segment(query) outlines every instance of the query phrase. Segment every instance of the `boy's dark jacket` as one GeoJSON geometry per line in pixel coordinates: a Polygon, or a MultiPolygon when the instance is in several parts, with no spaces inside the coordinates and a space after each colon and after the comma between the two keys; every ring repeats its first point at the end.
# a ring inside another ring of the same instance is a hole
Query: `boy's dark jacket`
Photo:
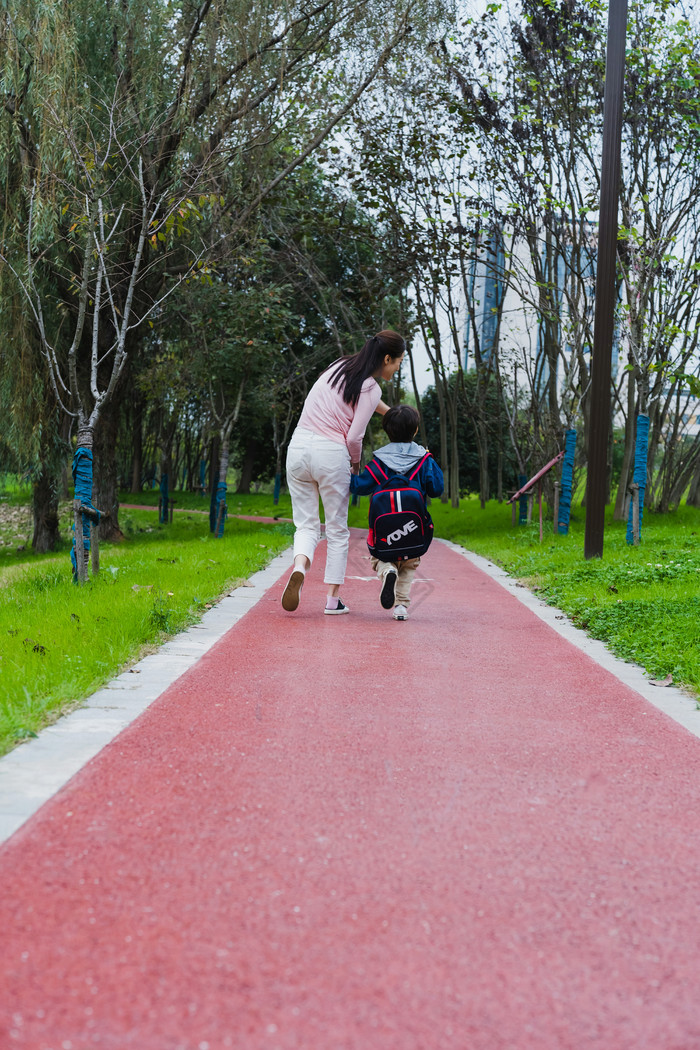
{"type": "MultiPolygon", "coordinates": [[[[374,458],[378,459],[388,474],[397,473],[408,477],[426,453],[426,449],[414,441],[409,442],[392,442],[378,449],[374,458]]],[[[442,470],[431,456],[429,456],[414,479],[420,487],[423,494],[431,498],[440,496],[443,490],[444,482],[442,470]]],[[[379,486],[366,467],[360,474],[351,476],[350,493],[360,495],[371,495],[379,486]]]]}

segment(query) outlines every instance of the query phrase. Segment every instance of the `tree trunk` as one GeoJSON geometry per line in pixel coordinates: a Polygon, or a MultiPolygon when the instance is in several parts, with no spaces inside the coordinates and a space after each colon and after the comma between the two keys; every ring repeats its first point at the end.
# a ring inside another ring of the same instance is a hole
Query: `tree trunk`
{"type": "Polygon", "coordinates": [[[696,471],[696,466],[700,457],[700,451],[696,448],[683,466],[679,471],[672,487],[668,498],[669,508],[675,508],[679,505],[684,492],[695,475],[696,471]]]}
{"type": "Polygon", "coordinates": [[[140,492],[142,488],[143,462],[143,404],[140,397],[134,407],[133,422],[132,463],[131,492],[140,492]]]}
{"type": "Polygon", "coordinates": [[[449,454],[448,441],[448,433],[446,403],[445,390],[440,376],[435,371],[435,389],[438,400],[441,456],[441,465],[445,476],[448,480],[448,484],[444,489],[440,498],[442,503],[447,503],[449,498],[450,478],[450,464],[451,458],[449,454]]]}
{"type": "Polygon", "coordinates": [[[488,452],[488,436],[486,431],[486,427],[483,420],[474,421],[474,431],[476,439],[479,463],[480,504],[483,510],[490,497],[490,486],[488,452]]]}
{"type": "Polygon", "coordinates": [[[700,505],[700,463],[696,468],[691,480],[689,490],[686,499],[686,505],[690,506],[699,507],[700,505]]]}
{"type": "Polygon", "coordinates": [[[209,457],[209,490],[210,494],[215,494],[219,475],[220,441],[218,435],[212,437],[210,444],[209,457]]]}
{"type": "Polygon", "coordinates": [[[613,415],[611,410],[610,422],[608,429],[607,459],[606,466],[606,477],[605,504],[608,505],[611,501],[612,482],[613,460],[614,437],[613,430],[613,415]]]}
{"type": "Polygon", "coordinates": [[[459,453],[458,448],[458,438],[457,427],[453,425],[451,439],[450,476],[450,503],[453,508],[458,508],[460,503],[459,453]]]}
{"type": "Polygon", "coordinates": [[[124,540],[124,536],[119,526],[118,474],[116,454],[119,417],[119,401],[115,398],[104,407],[94,435],[94,479],[93,500],[94,506],[104,513],[99,528],[99,541],[118,542],[124,540]]]}
{"type": "Polygon", "coordinates": [[[427,435],[421,405],[421,401],[415,371],[413,355],[408,355],[411,375],[412,386],[417,410],[419,414],[419,425],[420,443],[427,448],[427,435]]]}
{"type": "Polygon", "coordinates": [[[60,543],[59,518],[58,507],[59,503],[58,482],[58,477],[47,462],[41,463],[33,484],[33,500],[32,504],[34,527],[32,543],[32,547],[35,553],[44,553],[56,550],[60,543]]]}
{"type": "Polygon", "coordinates": [[[174,488],[174,480],[172,476],[172,460],[170,448],[166,446],[161,449],[160,466],[160,476],[167,475],[169,486],[174,488]]]}
{"type": "Polygon", "coordinates": [[[229,457],[230,431],[224,430],[221,434],[221,443],[219,473],[214,510],[214,534],[219,539],[223,534],[227,509],[226,500],[227,480],[229,457]]]}
{"type": "Polygon", "coordinates": [[[636,420],[636,396],[634,380],[630,372],[628,378],[627,403],[627,415],[625,427],[625,445],[614,513],[614,520],[625,520],[625,513],[627,490],[629,484],[634,455],[636,420]]]}
{"type": "Polygon", "coordinates": [[[38,464],[33,478],[32,491],[33,532],[32,547],[36,554],[56,550],[60,543],[59,518],[59,496],[61,481],[61,467],[66,465],[63,454],[70,429],[70,419],[67,430],[65,418],[59,423],[58,412],[53,410],[48,413],[41,431],[38,464]]]}
{"type": "MultiPolygon", "coordinates": [[[[94,428],[82,420],[78,424],[77,445],[74,453],[72,469],[75,487],[74,492],[75,501],[84,506],[94,506],[93,498],[94,486],[94,428]]],[[[71,553],[71,558],[74,582],[81,584],[87,579],[87,563],[91,547],[91,521],[83,514],[76,514],[74,518],[75,525],[71,553]]]]}
{"type": "Polygon", "coordinates": [[[70,471],[68,455],[70,448],[71,433],[73,425],[72,417],[64,416],[60,428],[61,440],[65,448],[65,453],[62,449],[61,456],[60,481],[60,499],[66,500],[70,499],[69,486],[70,471]]]}
{"type": "Polygon", "coordinates": [[[250,494],[251,485],[255,459],[258,449],[258,442],[254,437],[248,440],[241,468],[241,473],[236,490],[237,494],[250,494]]]}

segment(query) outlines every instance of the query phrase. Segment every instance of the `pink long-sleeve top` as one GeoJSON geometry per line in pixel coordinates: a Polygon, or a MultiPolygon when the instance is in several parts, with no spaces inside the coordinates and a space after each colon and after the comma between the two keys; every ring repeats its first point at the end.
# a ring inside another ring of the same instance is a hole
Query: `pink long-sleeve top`
{"type": "Polygon", "coordinates": [[[352,463],[357,463],[361,460],[362,442],[366,428],[381,398],[381,390],[378,383],[371,377],[364,381],[357,404],[353,406],[345,402],[339,389],[331,387],[330,382],[334,371],[332,367],[319,377],[307,396],[298,425],[346,446],[352,463]]]}

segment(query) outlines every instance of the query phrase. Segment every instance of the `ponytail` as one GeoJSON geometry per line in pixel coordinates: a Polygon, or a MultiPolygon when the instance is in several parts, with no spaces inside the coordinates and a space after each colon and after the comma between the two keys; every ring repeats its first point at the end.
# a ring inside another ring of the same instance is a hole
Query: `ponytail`
{"type": "Polygon", "coordinates": [[[358,402],[363,385],[366,379],[382,368],[386,355],[394,360],[402,355],[407,348],[403,337],[393,330],[383,330],[366,341],[362,349],[356,354],[333,363],[327,371],[331,371],[330,386],[339,389],[345,402],[354,407],[358,402]]]}

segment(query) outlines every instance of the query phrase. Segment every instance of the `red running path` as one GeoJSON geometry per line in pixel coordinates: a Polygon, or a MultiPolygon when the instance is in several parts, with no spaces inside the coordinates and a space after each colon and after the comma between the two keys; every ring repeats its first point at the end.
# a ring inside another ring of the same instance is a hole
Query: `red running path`
{"type": "MultiPolygon", "coordinates": [[[[698,903],[700,742],[592,662],[460,555],[436,542],[422,566],[432,582],[417,582],[411,621],[396,624],[379,606],[377,582],[350,578],[343,591],[352,615],[324,618],[320,572],[309,578],[298,613],[285,615],[279,606],[283,579],[205,656],[0,849],[0,1047],[39,1050],[431,1050],[690,1050],[700,1047],[700,907],[698,903]]],[[[349,573],[368,577],[360,534],[354,534],[349,573]]]]}

